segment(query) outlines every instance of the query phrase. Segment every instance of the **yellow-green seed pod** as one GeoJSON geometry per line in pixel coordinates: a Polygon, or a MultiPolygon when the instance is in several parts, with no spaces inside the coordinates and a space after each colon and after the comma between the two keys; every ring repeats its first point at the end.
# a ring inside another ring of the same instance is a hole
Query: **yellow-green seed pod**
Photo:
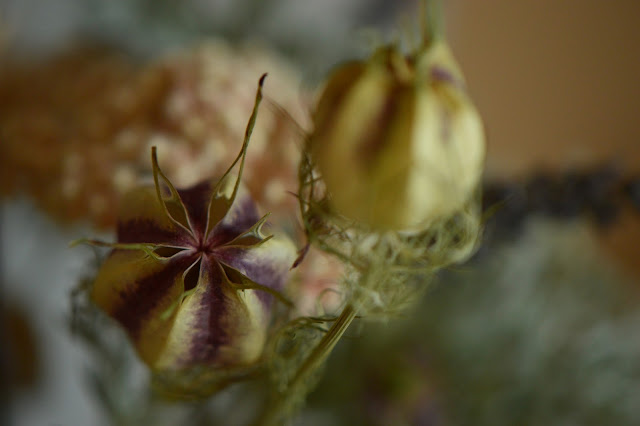
{"type": "Polygon", "coordinates": [[[465,91],[463,77],[445,42],[438,41],[413,56],[406,57],[393,47],[379,49],[367,62],[354,62],[343,65],[333,73],[319,99],[314,115],[314,131],[310,140],[312,156],[325,182],[334,209],[339,213],[378,229],[419,230],[434,220],[452,214],[469,199],[481,176],[485,150],[484,134],[481,119],[465,91]]]}

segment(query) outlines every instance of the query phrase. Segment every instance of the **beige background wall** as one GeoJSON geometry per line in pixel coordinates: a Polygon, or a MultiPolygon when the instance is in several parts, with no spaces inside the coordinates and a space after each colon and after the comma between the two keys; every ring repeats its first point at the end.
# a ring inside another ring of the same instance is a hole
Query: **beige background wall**
{"type": "Polygon", "coordinates": [[[447,5],[448,34],[466,73],[470,88],[485,118],[490,142],[490,171],[513,174],[538,164],[558,167],[610,158],[624,166],[640,168],[640,0],[444,0],[447,5]]]}
{"type": "MultiPolygon", "coordinates": [[[[533,170],[542,167],[558,170],[612,161],[624,171],[640,173],[640,0],[444,0],[448,21],[447,33],[466,74],[471,92],[485,118],[489,141],[488,175],[510,177],[530,174],[533,170]]],[[[640,274],[640,215],[627,210],[614,229],[598,232],[610,256],[640,274]]]]}

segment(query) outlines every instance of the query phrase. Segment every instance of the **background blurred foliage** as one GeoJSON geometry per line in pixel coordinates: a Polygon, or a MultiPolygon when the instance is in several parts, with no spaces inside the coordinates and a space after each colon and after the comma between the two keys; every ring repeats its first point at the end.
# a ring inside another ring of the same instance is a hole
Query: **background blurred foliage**
{"type": "Polygon", "coordinates": [[[381,0],[353,0],[346,2],[331,0],[320,2],[308,0],[116,0],[107,2],[99,0],[57,0],[53,2],[38,0],[3,0],[0,4],[0,11],[6,24],[6,45],[15,53],[50,52],[66,45],[91,40],[119,47],[139,57],[150,57],[169,49],[187,46],[206,37],[221,36],[232,42],[251,41],[270,45],[284,54],[305,64],[310,80],[319,80],[327,69],[357,50],[366,50],[372,47],[370,37],[362,35],[362,28],[371,28],[377,35],[398,23],[393,19],[401,9],[412,10],[415,2],[400,3],[381,0]]]}
{"type": "Polygon", "coordinates": [[[360,334],[346,339],[327,369],[327,376],[311,400],[311,406],[336,414],[328,424],[397,425],[543,425],[600,425],[605,424],[634,425],[640,415],[640,395],[635,391],[640,383],[640,343],[635,337],[640,327],[639,295],[636,287],[602,258],[588,225],[580,221],[569,223],[538,218],[528,221],[520,238],[483,253],[468,264],[442,274],[440,281],[416,309],[399,322],[368,327],[360,334]]]}

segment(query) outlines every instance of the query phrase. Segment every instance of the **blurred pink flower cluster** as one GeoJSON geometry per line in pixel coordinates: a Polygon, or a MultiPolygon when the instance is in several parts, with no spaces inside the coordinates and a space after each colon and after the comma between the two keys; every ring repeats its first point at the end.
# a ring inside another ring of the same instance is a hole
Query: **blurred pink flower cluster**
{"type": "Polygon", "coordinates": [[[160,163],[177,186],[186,186],[221,173],[235,156],[242,142],[244,129],[252,107],[255,82],[263,72],[270,73],[269,84],[265,92],[273,107],[261,110],[249,153],[246,179],[252,195],[270,211],[292,210],[297,200],[286,191],[296,192],[299,131],[296,123],[304,124],[306,106],[303,99],[298,70],[283,59],[263,49],[248,46],[235,48],[215,39],[194,49],[169,54],[149,64],[140,65],[115,52],[101,49],[79,49],[41,63],[3,65],[0,83],[0,126],[3,130],[1,151],[2,193],[6,195],[24,191],[30,194],[41,208],[63,223],[85,220],[103,229],[114,226],[119,196],[135,185],[138,178],[149,170],[149,152],[152,145],[158,146],[160,163]]]}

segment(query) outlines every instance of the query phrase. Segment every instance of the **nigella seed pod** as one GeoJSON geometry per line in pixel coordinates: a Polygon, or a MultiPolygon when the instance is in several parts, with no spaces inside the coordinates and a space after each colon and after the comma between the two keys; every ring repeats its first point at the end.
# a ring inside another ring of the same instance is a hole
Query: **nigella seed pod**
{"type": "Polygon", "coordinates": [[[250,365],[260,358],[264,346],[274,298],[279,298],[295,255],[295,247],[287,238],[265,235],[262,229],[267,216],[261,218],[253,201],[239,183],[247,144],[260,98],[259,91],[243,150],[233,166],[240,160],[240,172],[234,183],[229,176],[230,170],[217,182],[204,182],[183,190],[177,190],[159,169],[154,148],[152,156],[155,186],[141,187],[129,193],[123,201],[117,229],[117,243],[110,245],[113,249],[99,271],[92,288],[91,296],[96,305],[123,326],[142,360],[155,371],[174,371],[197,366],[228,368],[250,365]]]}
{"type": "Polygon", "coordinates": [[[315,127],[310,139],[312,157],[327,187],[332,205],[338,213],[380,229],[420,230],[436,219],[448,216],[463,206],[479,183],[485,155],[485,142],[482,122],[464,87],[463,76],[444,41],[436,41],[409,57],[402,54],[393,46],[381,48],[366,62],[352,62],[339,67],[330,78],[319,98],[313,117],[315,127]]]}

